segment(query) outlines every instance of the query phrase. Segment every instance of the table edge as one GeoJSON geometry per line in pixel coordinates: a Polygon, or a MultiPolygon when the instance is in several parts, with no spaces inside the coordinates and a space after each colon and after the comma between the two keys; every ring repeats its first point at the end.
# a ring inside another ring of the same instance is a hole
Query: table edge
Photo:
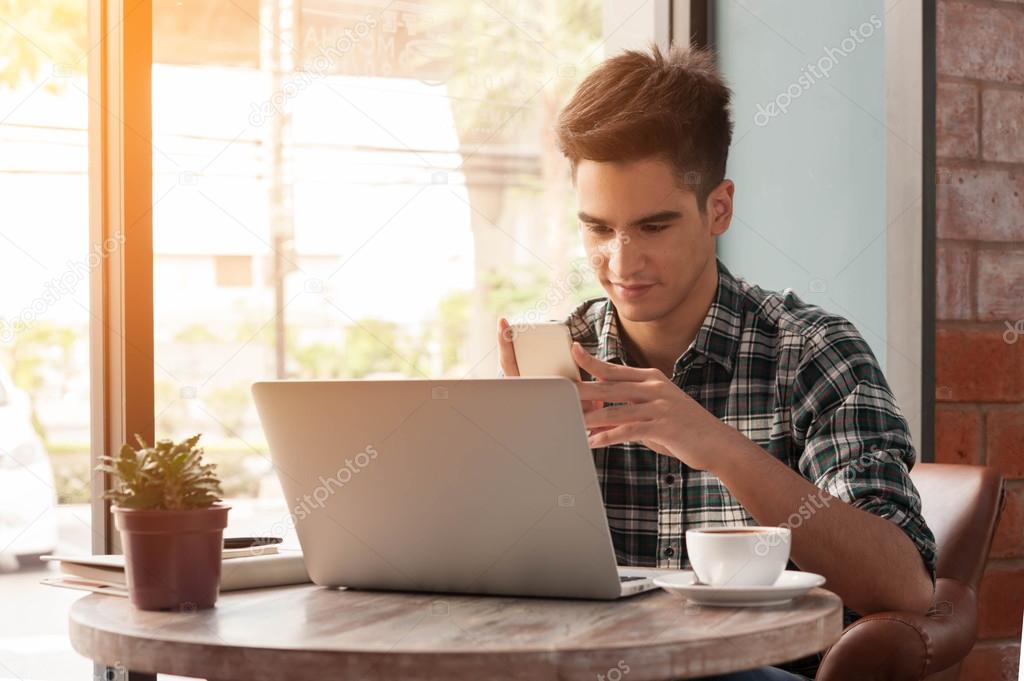
{"type": "MultiPolygon", "coordinates": [[[[376,679],[402,678],[411,681],[434,678],[442,674],[479,674],[516,664],[518,672],[531,668],[534,679],[593,679],[596,672],[606,672],[626,658],[635,662],[630,681],[675,677],[687,674],[688,663],[700,657],[701,650],[712,646],[707,640],[681,641],[646,641],[622,646],[543,648],[509,651],[361,651],[314,648],[250,646],[157,638],[129,635],[78,621],[74,606],[88,598],[114,598],[95,593],[75,602],[69,614],[69,636],[73,649],[94,661],[140,672],[163,673],[204,678],[274,679],[287,672],[292,679],[302,678],[295,666],[317,670],[310,678],[317,677],[328,664],[351,675],[371,675],[376,679]]],[[[842,632],[842,603],[838,595],[818,587],[809,593],[825,597],[831,606],[817,618],[782,628],[715,637],[714,646],[731,645],[743,650],[744,641],[756,637],[773,636],[778,639],[770,654],[758,656],[754,666],[774,664],[819,652],[834,644],[842,632]]],[[[724,673],[740,670],[719,655],[700,666],[700,675],[724,673]]]]}

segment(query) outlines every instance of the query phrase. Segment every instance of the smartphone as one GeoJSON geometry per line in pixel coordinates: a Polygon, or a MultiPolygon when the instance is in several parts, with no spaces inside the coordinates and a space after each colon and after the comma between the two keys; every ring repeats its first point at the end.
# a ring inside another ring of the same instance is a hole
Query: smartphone
{"type": "Polygon", "coordinates": [[[580,381],[579,370],[571,354],[571,337],[568,327],[559,321],[532,323],[510,323],[513,333],[512,340],[520,375],[530,377],[541,377],[560,376],[575,381],[580,381]]]}

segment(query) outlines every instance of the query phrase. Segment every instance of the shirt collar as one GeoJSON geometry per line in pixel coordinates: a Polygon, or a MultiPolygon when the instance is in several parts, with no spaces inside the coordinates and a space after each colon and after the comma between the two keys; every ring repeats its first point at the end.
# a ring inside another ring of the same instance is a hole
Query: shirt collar
{"type": "MultiPolygon", "coordinates": [[[[716,260],[718,271],[718,281],[713,301],[689,349],[718,363],[731,373],[742,324],[742,292],[737,280],[720,260],[716,260]]],[[[608,300],[598,341],[597,357],[604,361],[618,360],[626,364],[626,351],[620,336],[617,313],[612,302],[608,300]]],[[[689,350],[677,360],[677,365],[686,355],[689,350]]]]}

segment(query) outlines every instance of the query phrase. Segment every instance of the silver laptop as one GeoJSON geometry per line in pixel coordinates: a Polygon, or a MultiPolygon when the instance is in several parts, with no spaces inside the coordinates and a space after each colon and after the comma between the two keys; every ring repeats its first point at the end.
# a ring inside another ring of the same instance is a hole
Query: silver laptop
{"type": "Polygon", "coordinates": [[[653,577],[667,571],[617,567],[602,498],[574,384],[563,378],[508,378],[479,380],[270,381],[253,384],[254,398],[312,581],[318,585],[371,589],[602,599],[633,595],[654,588],[653,577]]]}

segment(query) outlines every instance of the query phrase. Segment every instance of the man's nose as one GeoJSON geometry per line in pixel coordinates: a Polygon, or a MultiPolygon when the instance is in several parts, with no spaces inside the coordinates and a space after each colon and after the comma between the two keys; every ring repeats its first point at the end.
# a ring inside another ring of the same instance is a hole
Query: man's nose
{"type": "Polygon", "coordinates": [[[628,236],[622,235],[607,244],[607,260],[609,270],[619,278],[626,279],[643,268],[643,254],[635,245],[631,245],[628,236]]]}

